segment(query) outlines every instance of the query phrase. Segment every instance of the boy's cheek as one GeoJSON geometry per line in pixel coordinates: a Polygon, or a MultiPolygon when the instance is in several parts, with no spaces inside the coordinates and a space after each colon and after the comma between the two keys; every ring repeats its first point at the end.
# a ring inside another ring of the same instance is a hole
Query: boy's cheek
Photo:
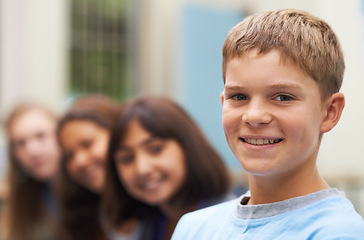
{"type": "Polygon", "coordinates": [[[234,126],[235,125],[234,123],[236,120],[236,116],[235,116],[228,111],[224,111],[224,109],[223,108],[222,117],[222,124],[225,134],[228,134],[234,126]]]}

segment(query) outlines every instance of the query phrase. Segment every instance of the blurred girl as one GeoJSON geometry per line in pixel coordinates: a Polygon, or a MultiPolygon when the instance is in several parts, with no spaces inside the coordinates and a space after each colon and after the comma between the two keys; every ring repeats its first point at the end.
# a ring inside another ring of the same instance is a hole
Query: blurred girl
{"type": "Polygon", "coordinates": [[[27,103],[22,103],[13,108],[5,122],[8,144],[9,163],[8,178],[7,182],[8,187],[3,212],[1,219],[0,239],[13,240],[29,240],[52,239],[53,232],[57,215],[57,208],[54,199],[54,193],[60,159],[60,150],[56,135],[57,120],[54,114],[44,106],[29,102],[27,103]]]}
{"type": "Polygon", "coordinates": [[[111,228],[110,239],[170,239],[176,223],[184,213],[222,201],[226,199],[230,184],[230,178],[227,170],[222,160],[203,135],[199,128],[192,120],[177,104],[166,98],[153,96],[146,96],[126,102],[118,118],[116,127],[113,131],[108,155],[107,170],[107,177],[103,202],[103,208],[107,225],[111,228]],[[132,226],[123,223],[131,219],[137,219],[132,226]]]}
{"type": "Polygon", "coordinates": [[[105,176],[105,163],[111,130],[117,113],[118,104],[107,97],[91,95],[77,99],[74,103],[61,119],[59,123],[58,133],[63,152],[62,166],[61,171],[60,206],[60,215],[61,219],[60,228],[60,239],[75,240],[85,239],[90,240],[94,239],[96,240],[105,239],[100,223],[99,205],[100,199],[100,194],[104,186],[105,176]]]}

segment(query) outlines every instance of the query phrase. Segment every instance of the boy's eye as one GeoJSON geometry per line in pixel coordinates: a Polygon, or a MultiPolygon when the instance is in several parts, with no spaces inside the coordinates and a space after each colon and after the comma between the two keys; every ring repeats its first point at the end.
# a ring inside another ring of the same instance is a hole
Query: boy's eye
{"type": "Polygon", "coordinates": [[[236,94],[231,97],[233,100],[239,100],[237,101],[243,100],[247,100],[248,98],[246,95],[242,94],[236,94]]]}
{"type": "Polygon", "coordinates": [[[279,96],[275,97],[275,100],[282,101],[282,102],[291,101],[293,100],[293,97],[286,95],[277,95],[279,96]]]}

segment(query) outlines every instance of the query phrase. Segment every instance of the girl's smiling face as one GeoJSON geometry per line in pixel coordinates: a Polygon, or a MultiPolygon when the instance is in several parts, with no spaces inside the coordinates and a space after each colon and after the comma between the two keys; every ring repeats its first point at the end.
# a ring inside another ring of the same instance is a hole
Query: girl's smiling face
{"type": "Polygon", "coordinates": [[[66,155],[66,165],[68,173],[75,182],[95,193],[100,193],[104,185],[105,179],[105,163],[108,147],[110,135],[108,130],[89,120],[72,120],[65,124],[60,133],[60,140],[66,155]]]}
{"type": "Polygon", "coordinates": [[[168,201],[182,186],[186,177],[186,169],[183,149],[176,140],[168,139],[164,139],[154,136],[143,128],[141,124],[136,120],[132,120],[129,125],[125,140],[120,143],[120,146],[115,155],[115,163],[119,177],[122,183],[131,196],[147,204],[157,206],[164,204],[168,204],[168,201]]]}

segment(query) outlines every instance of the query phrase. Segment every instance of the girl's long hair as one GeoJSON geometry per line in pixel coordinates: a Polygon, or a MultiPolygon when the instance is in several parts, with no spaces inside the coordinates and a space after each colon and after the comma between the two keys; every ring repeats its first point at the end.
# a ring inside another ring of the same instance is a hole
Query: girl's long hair
{"type": "Polygon", "coordinates": [[[52,223],[47,218],[43,194],[45,190],[49,186],[45,183],[35,179],[27,173],[23,169],[14,153],[10,130],[15,121],[20,117],[26,113],[33,110],[38,110],[45,113],[56,122],[57,120],[56,116],[46,107],[40,104],[31,102],[23,102],[25,103],[20,103],[12,109],[5,122],[5,128],[8,138],[8,156],[10,161],[7,176],[7,194],[1,216],[1,221],[0,238],[4,236],[5,240],[39,240],[47,232],[50,234],[52,230],[48,229],[56,225],[52,223]]]}
{"type": "Polygon", "coordinates": [[[167,98],[155,96],[145,96],[130,100],[124,104],[117,120],[116,125],[112,133],[111,142],[109,147],[107,167],[107,175],[103,201],[103,212],[108,223],[113,227],[118,227],[124,220],[136,218],[140,220],[148,218],[159,217],[161,214],[158,209],[141,202],[129,195],[121,182],[117,173],[114,156],[120,144],[124,139],[131,121],[136,119],[146,130],[155,136],[166,139],[174,139],[180,144],[184,151],[187,176],[183,185],[179,191],[170,199],[170,204],[176,208],[184,208],[187,206],[193,206],[201,201],[207,201],[224,196],[230,190],[230,176],[228,171],[219,155],[205,137],[200,129],[191,118],[181,107],[171,100],[167,98]]]}
{"type": "MultiPolygon", "coordinates": [[[[58,195],[60,207],[60,219],[59,240],[79,240],[83,239],[92,240],[106,239],[102,229],[100,221],[100,196],[75,182],[69,175],[66,166],[67,159],[63,153],[61,164],[60,183],[58,190],[58,195]]],[[[118,103],[104,96],[98,95],[89,95],[77,99],[67,112],[63,116],[59,121],[58,130],[58,138],[64,126],[69,122],[75,120],[84,120],[91,121],[111,132],[118,109],[118,103]]]]}

